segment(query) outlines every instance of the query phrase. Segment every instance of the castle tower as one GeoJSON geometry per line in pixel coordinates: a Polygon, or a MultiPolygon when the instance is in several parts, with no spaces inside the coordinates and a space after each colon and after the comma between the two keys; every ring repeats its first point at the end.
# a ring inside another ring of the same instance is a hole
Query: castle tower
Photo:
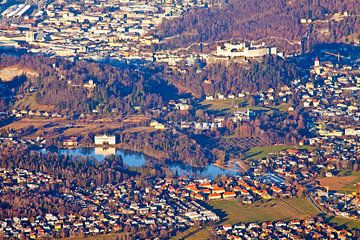
{"type": "Polygon", "coordinates": [[[319,67],[320,65],[320,61],[318,57],[316,57],[314,63],[314,67],[319,67]]]}

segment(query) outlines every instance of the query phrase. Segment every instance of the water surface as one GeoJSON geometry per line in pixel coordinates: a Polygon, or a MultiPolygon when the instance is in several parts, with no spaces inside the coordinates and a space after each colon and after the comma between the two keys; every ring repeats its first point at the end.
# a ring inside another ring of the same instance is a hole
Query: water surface
{"type": "MultiPolygon", "coordinates": [[[[103,161],[106,156],[115,155],[121,156],[125,164],[131,167],[139,167],[144,165],[149,158],[149,157],[142,153],[127,150],[111,148],[104,149],[102,148],[77,148],[75,149],[41,149],[41,153],[45,153],[49,151],[71,156],[92,157],[99,161],[103,161]]],[[[188,164],[181,163],[175,162],[167,163],[167,167],[172,171],[180,176],[185,175],[196,178],[214,178],[218,175],[236,175],[237,173],[233,171],[229,170],[225,170],[211,164],[209,166],[200,168],[194,167],[188,164]]]]}

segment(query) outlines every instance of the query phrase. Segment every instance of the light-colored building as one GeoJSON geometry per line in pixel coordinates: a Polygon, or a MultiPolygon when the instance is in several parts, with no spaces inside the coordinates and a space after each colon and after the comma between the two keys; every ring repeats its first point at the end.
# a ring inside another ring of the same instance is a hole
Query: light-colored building
{"type": "Polygon", "coordinates": [[[156,129],[165,129],[165,128],[164,124],[160,123],[156,121],[153,121],[150,123],[150,127],[154,127],[156,129]]]}
{"type": "Polygon", "coordinates": [[[217,46],[217,51],[213,54],[217,56],[229,57],[234,58],[232,57],[237,57],[254,58],[261,57],[267,55],[277,55],[277,49],[274,47],[268,47],[264,45],[266,44],[257,45],[251,44],[249,45],[246,43],[235,44],[225,43],[224,46],[217,46]]]}
{"type": "Polygon", "coordinates": [[[116,143],[116,136],[112,135],[108,135],[104,134],[105,135],[99,135],[94,137],[94,141],[95,145],[102,145],[106,144],[111,145],[115,145],[116,143]]]}

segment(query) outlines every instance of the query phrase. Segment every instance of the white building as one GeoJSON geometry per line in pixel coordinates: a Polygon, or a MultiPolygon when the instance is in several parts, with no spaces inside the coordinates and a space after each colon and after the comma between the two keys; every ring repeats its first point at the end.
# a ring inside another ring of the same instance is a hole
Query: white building
{"type": "Polygon", "coordinates": [[[227,57],[237,57],[254,58],[261,57],[267,55],[277,55],[277,48],[273,47],[268,47],[264,45],[266,44],[257,45],[244,43],[236,44],[225,43],[224,46],[217,46],[217,48],[214,54],[214,55],[218,56],[227,57]]]}
{"type": "Polygon", "coordinates": [[[116,144],[116,136],[112,135],[108,135],[104,134],[104,135],[95,136],[94,139],[95,145],[101,145],[105,144],[114,145],[116,144]]]}

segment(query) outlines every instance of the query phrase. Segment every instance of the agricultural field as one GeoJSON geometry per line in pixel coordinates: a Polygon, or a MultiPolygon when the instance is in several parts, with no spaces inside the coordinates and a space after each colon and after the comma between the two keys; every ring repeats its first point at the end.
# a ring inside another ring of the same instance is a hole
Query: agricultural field
{"type": "Polygon", "coordinates": [[[274,153],[274,154],[279,152],[282,151],[292,149],[308,149],[311,147],[307,146],[287,145],[273,145],[275,146],[256,147],[252,148],[246,152],[244,154],[243,160],[250,160],[262,158],[266,158],[269,154],[274,153]]]}
{"type": "Polygon", "coordinates": [[[218,113],[219,115],[227,113],[229,113],[236,110],[245,111],[248,109],[252,111],[259,112],[269,113],[273,111],[276,111],[287,112],[289,107],[289,104],[283,103],[273,107],[250,106],[249,106],[247,102],[243,99],[241,98],[235,98],[235,99],[213,100],[205,100],[200,103],[202,109],[203,109],[212,113],[218,113]],[[239,107],[234,107],[236,105],[239,107]]]}
{"type": "Polygon", "coordinates": [[[257,203],[249,205],[243,205],[236,201],[225,200],[213,201],[209,201],[210,206],[216,211],[224,216],[224,223],[233,224],[241,222],[254,222],[273,221],[287,219],[304,218],[312,216],[315,216],[320,213],[318,209],[314,207],[310,201],[306,198],[302,198],[298,199],[291,199],[281,200],[277,199],[273,200],[263,203],[257,203]]]}
{"type": "Polygon", "coordinates": [[[349,193],[356,192],[357,188],[356,185],[360,180],[360,171],[358,172],[350,172],[344,173],[346,172],[340,173],[340,176],[328,177],[319,178],[316,180],[320,181],[321,186],[325,186],[329,187],[329,190],[341,191],[342,192],[349,193]]]}
{"type": "MultiPolygon", "coordinates": [[[[221,218],[220,222],[214,224],[216,225],[225,224],[234,224],[242,222],[246,223],[249,222],[257,222],[272,221],[294,219],[305,219],[305,218],[317,216],[321,212],[306,198],[295,198],[293,199],[288,199],[284,200],[276,199],[261,203],[256,203],[249,205],[242,205],[241,203],[234,200],[215,200],[207,202],[209,205],[221,218]]],[[[193,227],[173,238],[174,239],[189,239],[194,240],[207,239],[211,234],[211,228],[207,227],[193,227]]]]}
{"type": "Polygon", "coordinates": [[[214,113],[218,113],[219,115],[231,112],[232,111],[239,109],[240,108],[235,108],[234,105],[238,105],[239,107],[243,107],[247,106],[247,102],[245,100],[238,98],[237,99],[233,99],[215,100],[204,100],[204,101],[199,104],[201,104],[201,108],[207,111],[214,113]]]}
{"type": "Polygon", "coordinates": [[[35,94],[30,94],[32,95],[27,95],[22,98],[22,99],[17,101],[14,108],[15,109],[26,110],[24,109],[35,111],[40,111],[53,112],[55,107],[56,106],[50,105],[43,105],[36,103],[35,96],[35,94]]]}
{"type": "Polygon", "coordinates": [[[359,220],[355,220],[346,218],[339,216],[329,216],[325,219],[329,222],[335,224],[339,226],[343,226],[350,229],[360,229],[360,222],[359,220]]]}

